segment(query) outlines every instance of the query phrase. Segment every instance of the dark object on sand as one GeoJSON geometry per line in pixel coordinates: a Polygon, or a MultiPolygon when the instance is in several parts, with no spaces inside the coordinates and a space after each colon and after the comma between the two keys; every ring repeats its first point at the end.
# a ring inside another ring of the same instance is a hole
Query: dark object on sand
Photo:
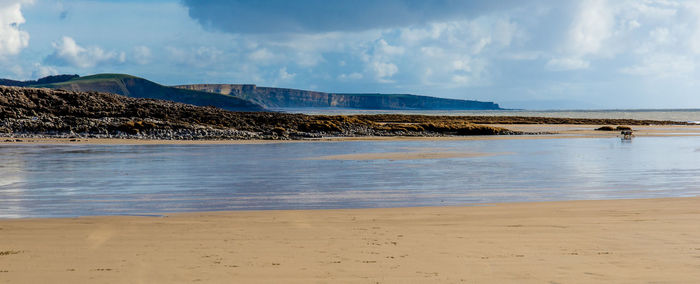
{"type": "Polygon", "coordinates": [[[621,132],[622,138],[620,139],[625,140],[632,140],[633,135],[634,137],[632,130],[622,130],[621,132]]]}

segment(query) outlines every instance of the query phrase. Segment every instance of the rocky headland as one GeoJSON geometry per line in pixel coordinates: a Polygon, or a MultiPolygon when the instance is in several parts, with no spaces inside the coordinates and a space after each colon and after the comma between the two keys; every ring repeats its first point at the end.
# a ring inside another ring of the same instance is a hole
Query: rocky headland
{"type": "Polygon", "coordinates": [[[268,108],[342,108],[388,110],[496,110],[501,109],[497,103],[471,100],[450,99],[426,96],[407,94],[352,93],[331,93],[284,88],[261,87],[251,84],[193,84],[176,86],[176,88],[195,91],[201,91],[233,96],[250,101],[268,108]]]}
{"type": "Polygon", "coordinates": [[[330,93],[283,88],[262,87],[251,84],[204,84],[184,85],[172,87],[162,85],[146,79],[126,74],[111,74],[107,73],[87,76],[69,75],[59,75],[40,78],[36,80],[22,81],[7,79],[0,79],[0,85],[27,87],[35,87],[87,92],[91,91],[113,93],[129,97],[167,100],[201,106],[212,106],[233,111],[262,111],[266,109],[295,108],[339,108],[403,110],[409,109],[418,110],[472,110],[501,109],[497,103],[471,100],[450,99],[406,94],[394,94],[360,93],[352,94],[330,93]]]}
{"type": "Polygon", "coordinates": [[[203,107],[161,100],[133,98],[106,93],[0,86],[0,135],[8,137],[55,137],[170,139],[183,140],[206,139],[297,139],[326,137],[381,136],[430,136],[516,134],[506,129],[473,124],[465,120],[442,121],[408,116],[404,120],[393,117],[386,121],[380,116],[316,116],[267,112],[234,112],[212,107],[203,107]]]}
{"type": "Polygon", "coordinates": [[[524,133],[481,124],[585,124],[644,125],[683,124],[671,121],[626,120],[614,119],[589,119],[497,116],[437,116],[389,114],[379,115],[340,115],[336,116],[295,114],[268,112],[234,112],[212,107],[204,107],[153,99],[132,98],[108,93],[71,91],[33,88],[0,86],[0,136],[9,137],[101,138],[125,138],[179,140],[224,139],[265,139],[282,140],[330,137],[385,136],[417,136],[430,137],[464,135],[510,135],[524,133]]]}

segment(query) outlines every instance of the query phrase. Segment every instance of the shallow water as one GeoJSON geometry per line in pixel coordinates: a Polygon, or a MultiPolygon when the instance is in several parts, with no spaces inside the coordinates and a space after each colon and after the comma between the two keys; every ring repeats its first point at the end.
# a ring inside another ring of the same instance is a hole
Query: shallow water
{"type": "Polygon", "coordinates": [[[696,109],[669,109],[617,110],[466,110],[462,111],[448,110],[369,110],[345,109],[335,108],[284,108],[276,110],[278,111],[293,113],[319,114],[334,115],[399,113],[400,114],[438,115],[445,116],[514,116],[537,117],[576,118],[605,119],[626,119],[649,120],[664,120],[684,122],[700,123],[700,110],[696,109]]]}
{"type": "Polygon", "coordinates": [[[616,138],[508,140],[456,141],[371,141],[226,145],[0,145],[0,217],[51,217],[221,210],[343,208],[455,205],[499,202],[697,196],[700,192],[700,137],[640,137],[625,143],[616,138]],[[308,159],[328,155],[393,152],[401,151],[490,153],[494,155],[416,160],[340,160],[308,159]]]}

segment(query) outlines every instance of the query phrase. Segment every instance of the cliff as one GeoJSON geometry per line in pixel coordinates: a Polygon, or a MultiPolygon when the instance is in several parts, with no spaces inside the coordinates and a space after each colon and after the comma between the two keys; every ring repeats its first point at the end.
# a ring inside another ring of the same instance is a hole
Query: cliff
{"type": "Polygon", "coordinates": [[[405,94],[390,94],[362,93],[354,94],[332,93],[280,88],[260,87],[248,84],[193,84],[176,86],[177,88],[230,95],[257,103],[267,108],[289,108],[322,107],[352,108],[363,109],[410,110],[489,110],[500,109],[499,105],[491,102],[485,102],[470,100],[460,100],[405,94]]]}

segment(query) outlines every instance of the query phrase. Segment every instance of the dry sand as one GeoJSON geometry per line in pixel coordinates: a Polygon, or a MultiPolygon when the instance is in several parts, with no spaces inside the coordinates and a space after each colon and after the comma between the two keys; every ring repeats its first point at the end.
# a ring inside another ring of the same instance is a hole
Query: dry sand
{"type": "Polygon", "coordinates": [[[580,283],[700,283],[700,198],[676,198],[672,199],[514,203],[472,207],[436,207],[380,209],[224,212],[175,214],[164,217],[94,217],[67,219],[34,219],[0,220],[0,283],[163,283],[186,282],[217,283],[580,283]]]}
{"type": "MultiPolygon", "coordinates": [[[[565,137],[577,136],[598,137],[620,136],[620,131],[596,131],[595,129],[606,125],[590,125],[550,124],[511,124],[507,125],[501,124],[495,124],[489,126],[501,127],[516,131],[531,132],[546,132],[556,134],[564,134],[556,136],[565,137]]],[[[700,125],[634,125],[630,127],[634,130],[634,134],[641,137],[648,136],[677,136],[700,135],[700,125]]],[[[614,127],[617,125],[608,125],[614,127]]]]}

